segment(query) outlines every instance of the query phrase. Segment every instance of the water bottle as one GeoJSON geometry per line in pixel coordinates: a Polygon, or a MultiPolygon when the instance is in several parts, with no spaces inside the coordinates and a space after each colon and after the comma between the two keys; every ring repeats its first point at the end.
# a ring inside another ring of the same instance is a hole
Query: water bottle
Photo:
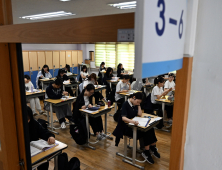
{"type": "Polygon", "coordinates": [[[111,102],[112,101],[108,100],[108,107],[111,107],[111,102]]]}
{"type": "Polygon", "coordinates": [[[31,93],[33,93],[33,86],[31,86],[31,93]]]}
{"type": "Polygon", "coordinates": [[[77,77],[75,78],[76,80],[76,82],[78,82],[77,77]]]}

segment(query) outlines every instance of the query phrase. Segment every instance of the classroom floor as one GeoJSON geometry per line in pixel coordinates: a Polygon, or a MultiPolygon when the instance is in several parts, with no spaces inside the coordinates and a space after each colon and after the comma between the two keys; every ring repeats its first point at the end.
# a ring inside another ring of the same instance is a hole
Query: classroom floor
{"type": "MultiPolygon", "coordinates": [[[[69,159],[73,157],[78,157],[81,163],[81,170],[135,170],[139,169],[135,167],[122,161],[122,157],[116,155],[116,151],[117,152],[123,153],[123,148],[124,146],[122,138],[117,148],[115,145],[115,137],[112,141],[108,140],[101,141],[94,145],[96,150],[89,149],[76,144],[72,138],[69,132],[69,126],[64,130],[55,130],[59,132],[59,135],[55,135],[57,140],[67,144],[68,148],[62,152],[67,152],[69,159]]],[[[138,163],[140,165],[145,167],[145,170],[168,170],[169,168],[170,153],[171,137],[171,133],[155,130],[158,141],[157,144],[158,150],[161,155],[160,159],[153,157],[155,163],[152,165],[146,162],[142,164],[138,163]]],[[[107,128],[108,132],[112,133],[115,128],[117,124],[110,115],[106,117],[108,117],[107,121],[108,123],[107,128]]],[[[41,118],[46,120],[48,117],[41,115],[34,116],[36,119],[41,118]]],[[[54,170],[54,162],[50,160],[50,166],[49,170],[54,170]]],[[[138,152],[137,159],[142,160],[144,159],[138,152]]],[[[132,157],[132,151],[128,149],[128,156],[132,157]]],[[[114,108],[109,114],[114,114],[114,108]]],[[[57,120],[55,112],[53,118],[57,120]]],[[[95,137],[91,137],[91,141],[95,140],[95,137]]],[[[55,123],[54,126],[59,126],[59,123],[55,123]]],[[[133,142],[132,139],[130,142],[131,146],[133,142]]],[[[42,109],[43,107],[43,102],[41,101],[42,109]]],[[[102,117],[104,121],[104,114],[102,117]]]]}

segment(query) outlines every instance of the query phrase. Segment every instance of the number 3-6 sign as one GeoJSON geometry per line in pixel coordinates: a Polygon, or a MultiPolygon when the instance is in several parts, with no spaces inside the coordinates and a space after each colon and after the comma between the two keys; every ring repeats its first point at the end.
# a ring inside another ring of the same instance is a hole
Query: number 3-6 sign
{"type": "Polygon", "coordinates": [[[135,63],[135,76],[142,78],[154,76],[176,70],[182,68],[182,61],[183,55],[185,34],[186,22],[186,12],[187,0],[138,0],[137,3],[136,13],[135,32],[135,54],[136,58],[135,63]]]}

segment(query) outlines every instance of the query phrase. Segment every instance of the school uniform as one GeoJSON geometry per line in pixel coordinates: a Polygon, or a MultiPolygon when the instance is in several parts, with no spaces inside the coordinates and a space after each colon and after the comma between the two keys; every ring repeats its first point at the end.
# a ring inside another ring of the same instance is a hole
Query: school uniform
{"type": "MultiPolygon", "coordinates": [[[[138,116],[138,106],[133,106],[129,99],[123,104],[122,109],[121,115],[119,118],[118,123],[113,133],[114,136],[116,136],[115,146],[118,146],[120,139],[121,138],[123,138],[123,135],[130,136],[128,137],[133,137],[133,132],[132,128],[128,127],[126,123],[122,120],[122,117],[127,117],[128,119],[132,119],[136,116],[138,116]]],[[[157,140],[154,129],[153,128],[146,132],[143,132],[138,130],[137,133],[137,139],[143,138],[144,144],[145,146],[150,145],[156,142],[157,142],[157,140]]]]}
{"type": "Polygon", "coordinates": [[[90,75],[87,73],[89,72],[85,72],[81,71],[80,74],[79,81],[82,83],[84,79],[83,79],[81,75],[86,76],[90,75]]]}
{"type": "MultiPolygon", "coordinates": [[[[33,117],[30,117],[30,122],[28,123],[29,129],[29,139],[30,143],[32,141],[36,141],[40,139],[42,139],[46,141],[48,141],[49,136],[50,137],[54,137],[55,139],[55,135],[48,131],[48,129],[43,128],[41,124],[36,121],[33,117]]],[[[48,170],[49,166],[48,162],[41,165],[36,169],[40,170],[48,170]]]]}
{"type": "Polygon", "coordinates": [[[107,69],[104,67],[103,68],[101,67],[100,66],[98,75],[101,79],[102,77],[102,73],[99,72],[104,71],[107,69]]]}
{"type": "MultiPolygon", "coordinates": [[[[41,109],[40,101],[38,97],[34,97],[36,98],[27,99],[27,102],[29,102],[32,110],[33,114],[36,113],[36,108],[40,114],[41,113],[43,112],[41,109]]],[[[31,89],[31,87],[35,88],[34,87],[31,81],[28,82],[30,83],[25,83],[25,87],[26,91],[32,90],[31,89]]]]}
{"type": "MultiPolygon", "coordinates": [[[[171,83],[168,79],[165,83],[164,88],[170,89],[170,88],[174,89],[175,87],[175,85],[174,81],[171,81],[171,83]]],[[[168,96],[172,95],[172,91],[171,91],[167,94],[168,96]]]]}
{"type": "MultiPolygon", "coordinates": [[[[95,97],[95,102],[96,104],[99,102],[99,98],[101,100],[104,98],[102,94],[103,93],[98,92],[95,92],[93,96],[95,97]]],[[[95,85],[95,82],[94,81],[86,80],[83,82],[83,88],[84,88],[89,84],[91,84],[95,85]]]]}
{"type": "Polygon", "coordinates": [[[124,83],[120,80],[117,85],[116,87],[115,100],[117,102],[118,106],[118,110],[121,110],[122,106],[122,104],[123,104],[125,100],[124,96],[121,95],[116,92],[119,92],[125,90],[129,90],[129,85],[126,83],[124,83]]]}
{"type": "MultiPolygon", "coordinates": [[[[64,104],[66,105],[58,106],[52,106],[53,110],[56,114],[57,118],[59,119],[59,123],[65,122],[65,117],[69,119],[70,120],[72,116],[72,113],[70,108],[68,104],[64,104]]],[[[45,98],[48,99],[59,99],[63,97],[61,88],[57,89],[53,88],[52,84],[54,83],[50,83],[50,84],[46,89],[45,98]]],[[[46,102],[45,105],[45,109],[48,111],[50,111],[50,104],[46,102]]]]}
{"type": "MultiPolygon", "coordinates": [[[[70,95],[70,96],[74,96],[74,94],[71,88],[72,87],[65,87],[65,89],[64,90],[68,92],[70,95]]],[[[63,77],[57,76],[57,78],[61,78],[63,82],[69,80],[68,76],[65,74],[64,73],[63,77]]],[[[61,88],[63,91],[63,86],[61,88]]]]}
{"type": "Polygon", "coordinates": [[[120,73],[124,73],[125,72],[124,68],[120,69],[122,68],[118,68],[117,71],[117,77],[120,77],[120,79],[123,79],[123,75],[120,73]]]}
{"type": "MultiPolygon", "coordinates": [[[[42,88],[41,85],[41,81],[40,83],[39,79],[43,79],[40,77],[43,76],[43,78],[48,78],[52,78],[52,76],[50,72],[46,73],[45,72],[45,77],[42,72],[43,71],[39,71],[39,73],[37,75],[36,80],[36,84],[37,88],[40,88],[38,89],[42,88]]],[[[45,90],[47,87],[48,86],[44,84],[43,89],[45,90]]]]}
{"type": "MultiPolygon", "coordinates": [[[[105,86],[106,84],[106,97],[107,99],[111,91],[110,84],[106,82],[108,81],[106,80],[111,80],[113,76],[113,74],[108,74],[110,75],[105,74],[103,80],[105,86]]],[[[112,87],[113,89],[113,86],[112,87]]]]}
{"type": "MultiPolygon", "coordinates": [[[[73,111],[73,116],[75,124],[76,123],[80,122],[83,119],[85,119],[85,115],[80,112],[79,109],[81,109],[83,105],[84,106],[88,107],[89,104],[93,105],[92,104],[92,95],[91,97],[85,96],[84,97],[85,88],[79,96],[78,96],[76,101],[75,104],[73,111]]],[[[91,126],[93,130],[94,134],[96,134],[96,132],[102,132],[103,130],[103,124],[101,116],[99,116],[95,118],[93,117],[89,117],[89,123],[91,126]]]]}

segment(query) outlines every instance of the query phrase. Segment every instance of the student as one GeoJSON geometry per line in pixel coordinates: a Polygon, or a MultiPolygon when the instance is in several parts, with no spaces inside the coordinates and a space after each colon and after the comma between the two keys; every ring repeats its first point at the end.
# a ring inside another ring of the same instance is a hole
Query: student
{"type": "MultiPolygon", "coordinates": [[[[88,84],[98,85],[98,82],[96,80],[96,75],[97,74],[93,73],[88,77],[88,79],[83,82],[83,86],[85,89],[88,84]]],[[[99,100],[100,98],[100,100],[104,99],[105,100],[103,96],[100,92],[95,92],[93,96],[95,97],[95,103],[98,104],[99,100]]]]}
{"type": "MultiPolygon", "coordinates": [[[[39,98],[37,97],[29,99],[28,98],[28,102],[29,102],[32,109],[33,115],[35,115],[33,116],[38,115],[36,112],[36,108],[38,110],[39,114],[42,114],[45,112],[43,111],[42,111],[39,98]]],[[[34,89],[34,87],[29,76],[27,75],[25,75],[24,78],[25,83],[25,87],[26,91],[30,91],[32,86],[34,89]]]]}
{"type": "Polygon", "coordinates": [[[83,82],[83,80],[87,78],[89,74],[88,73],[86,65],[83,65],[83,66],[80,73],[79,81],[82,82],[83,82]]]}
{"type": "MultiPolygon", "coordinates": [[[[49,69],[48,65],[44,65],[41,71],[39,71],[39,72],[36,79],[36,84],[37,88],[41,89],[42,88],[41,85],[41,81],[40,83],[39,79],[48,78],[52,78],[52,76],[50,72],[49,73],[49,69]]],[[[48,85],[44,85],[43,89],[45,90],[47,86],[48,85]]]]}
{"type": "MultiPolygon", "coordinates": [[[[92,106],[92,97],[95,91],[95,88],[93,84],[88,84],[84,90],[82,92],[77,98],[74,109],[73,115],[75,123],[77,123],[83,119],[85,119],[85,116],[78,110],[80,109],[84,109],[93,107],[92,106]]],[[[99,116],[95,118],[93,117],[89,117],[89,123],[91,126],[95,135],[97,135],[97,139],[100,140],[106,139],[105,138],[106,135],[103,132],[103,124],[101,116],[99,116]]]]}
{"type": "Polygon", "coordinates": [[[99,80],[100,84],[104,84],[102,82],[103,77],[102,79],[102,73],[99,72],[102,71],[106,71],[105,64],[105,62],[102,62],[100,65],[98,76],[99,76],[99,80]]]}
{"type": "Polygon", "coordinates": [[[65,69],[65,73],[70,72],[70,65],[66,64],[65,68],[63,69],[65,69]]]}
{"type": "MultiPolygon", "coordinates": [[[[65,81],[69,81],[70,83],[70,80],[66,74],[65,73],[65,69],[59,69],[57,77],[58,78],[62,79],[63,83],[65,81]]],[[[64,90],[68,92],[71,96],[74,96],[74,94],[71,88],[72,87],[65,87],[65,89],[64,90]]],[[[63,91],[63,86],[61,88],[63,91]]]]}
{"type": "MultiPolygon", "coordinates": [[[[42,139],[48,142],[48,144],[54,144],[55,142],[55,135],[51,133],[46,129],[42,127],[42,125],[36,121],[33,117],[32,110],[27,106],[28,121],[29,133],[29,141],[36,141],[40,139],[42,139]]],[[[41,165],[36,169],[40,170],[48,170],[49,166],[49,162],[47,162],[41,165]]]]}
{"type": "MultiPolygon", "coordinates": [[[[175,84],[173,80],[174,80],[174,75],[175,74],[171,73],[170,72],[168,80],[166,81],[164,86],[164,90],[166,90],[171,89],[169,88],[175,89],[175,84]]],[[[167,94],[168,96],[172,95],[172,92],[170,92],[167,94]]]]}
{"type": "Polygon", "coordinates": [[[120,95],[119,93],[129,92],[127,91],[130,90],[131,90],[131,84],[129,83],[129,79],[130,79],[129,75],[124,75],[123,78],[123,80],[120,80],[117,85],[116,88],[116,90],[115,99],[118,105],[118,110],[121,110],[122,106],[122,104],[123,104],[125,100],[124,96],[120,95]]]}
{"type": "MultiPolygon", "coordinates": [[[[118,124],[116,128],[113,133],[114,136],[116,136],[116,145],[117,147],[121,137],[122,139],[124,135],[132,137],[133,137],[133,133],[132,128],[128,127],[126,123],[132,123],[137,126],[140,123],[137,121],[133,121],[132,119],[137,116],[141,117],[142,116],[142,112],[140,104],[141,104],[143,96],[143,94],[138,92],[131,95],[130,96],[128,100],[123,104],[122,109],[121,116],[119,117],[118,124]]],[[[155,157],[160,158],[160,155],[157,150],[156,145],[157,140],[154,129],[153,128],[146,132],[141,131],[137,130],[137,139],[143,139],[145,147],[145,149],[142,153],[142,155],[146,160],[148,163],[153,164],[154,162],[153,157],[152,159],[151,152],[155,157]]]]}
{"type": "Polygon", "coordinates": [[[110,67],[108,67],[106,73],[104,75],[104,80],[103,78],[104,83],[106,86],[106,97],[107,99],[111,91],[111,88],[109,83],[107,83],[107,80],[111,80],[113,76],[113,69],[110,67]]]}
{"type": "MultiPolygon", "coordinates": [[[[53,81],[55,82],[50,83],[50,85],[46,88],[46,92],[45,97],[47,99],[58,99],[62,98],[63,95],[68,95],[68,92],[64,91],[61,90],[61,85],[62,87],[63,83],[62,79],[58,78],[57,78],[53,81]]],[[[56,112],[56,115],[59,120],[60,125],[61,123],[61,128],[64,129],[66,128],[65,121],[66,123],[65,117],[70,120],[68,121],[71,123],[73,122],[71,109],[70,108],[68,104],[64,104],[66,105],[58,106],[53,106],[53,111],[56,112]]],[[[50,105],[49,103],[45,103],[45,109],[49,111],[50,109],[50,105]]]]}
{"type": "Polygon", "coordinates": [[[124,77],[122,76],[126,74],[124,70],[123,66],[120,62],[117,68],[117,77],[121,77],[119,78],[121,79],[124,77]]]}

